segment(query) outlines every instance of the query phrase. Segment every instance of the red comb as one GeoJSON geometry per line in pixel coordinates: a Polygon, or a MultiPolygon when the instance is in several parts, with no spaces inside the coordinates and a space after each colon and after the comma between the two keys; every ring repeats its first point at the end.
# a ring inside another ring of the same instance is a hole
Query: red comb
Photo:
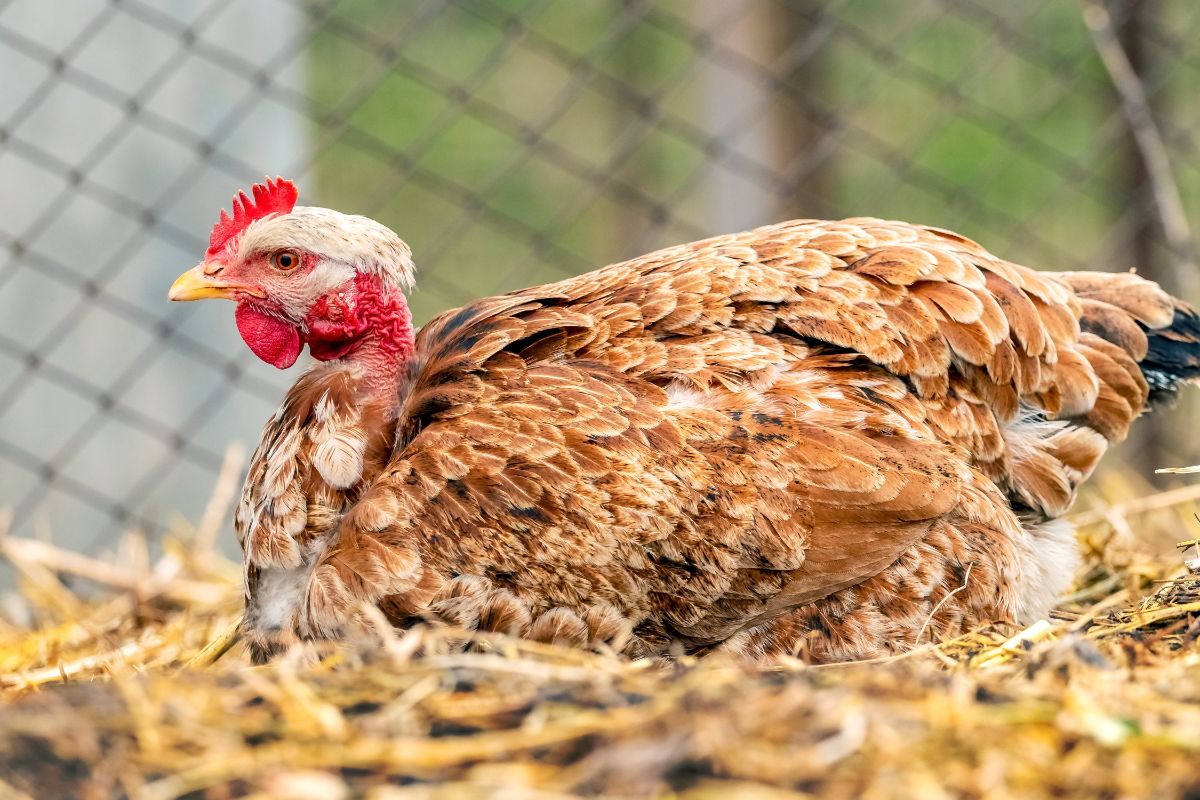
{"type": "Polygon", "coordinates": [[[265,184],[255,184],[252,188],[253,199],[242,190],[232,201],[233,213],[231,217],[223,208],[219,220],[213,227],[206,256],[211,257],[220,253],[229,241],[240,234],[253,222],[272,214],[283,214],[290,213],[295,205],[298,195],[295,185],[291,181],[276,177],[273,181],[268,177],[265,184]]]}

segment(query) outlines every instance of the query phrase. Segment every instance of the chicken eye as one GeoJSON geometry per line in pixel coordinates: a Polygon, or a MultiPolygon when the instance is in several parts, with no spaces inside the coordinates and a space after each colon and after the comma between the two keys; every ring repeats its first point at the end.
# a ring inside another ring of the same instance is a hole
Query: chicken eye
{"type": "Polygon", "coordinates": [[[300,259],[298,255],[292,252],[286,251],[281,251],[271,255],[270,260],[271,265],[277,269],[284,271],[289,271],[300,265],[300,259]]]}

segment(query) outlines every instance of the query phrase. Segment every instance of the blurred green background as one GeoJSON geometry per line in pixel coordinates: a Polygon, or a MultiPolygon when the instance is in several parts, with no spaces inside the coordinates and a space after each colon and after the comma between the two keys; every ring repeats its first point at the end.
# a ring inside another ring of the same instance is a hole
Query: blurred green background
{"type": "MultiPolygon", "coordinates": [[[[1186,242],[1169,247],[1130,118],[1084,22],[1084,0],[401,0],[0,0],[0,185],[20,190],[0,192],[0,507],[11,506],[18,534],[46,531],[85,551],[109,545],[128,527],[159,531],[177,516],[199,518],[229,442],[253,443],[293,377],[257,362],[238,338],[227,304],[166,304],[170,279],[201,257],[210,225],[234,191],[270,172],[296,178],[303,202],[378,217],[413,246],[419,273],[412,303],[418,322],[471,299],[573,275],[659,247],[797,217],[883,216],[955,229],[1007,259],[1046,269],[1137,269],[1196,302],[1200,291],[1186,242]]],[[[1112,28],[1145,96],[1190,228],[1200,221],[1200,4],[1192,0],[1106,0],[1112,28]]],[[[1188,395],[1177,410],[1136,426],[1135,439],[1107,457],[1103,470],[1134,476],[1123,491],[1145,491],[1180,479],[1152,475],[1152,467],[1200,462],[1198,402],[1188,395]]]]}
{"type": "MultiPolygon", "coordinates": [[[[321,201],[380,217],[411,242],[423,274],[413,303],[419,319],[472,298],[548,281],[673,243],[793,217],[882,216],[953,228],[1006,258],[1040,268],[1121,270],[1132,267],[1195,299],[1196,281],[1166,245],[1143,163],[1112,80],[1099,58],[1078,2],[909,2],[534,2],[524,0],[422,4],[361,1],[339,4],[312,45],[307,71],[314,96],[313,135],[321,145],[316,170],[321,201]]],[[[1112,28],[1140,78],[1163,136],[1190,221],[1200,217],[1200,164],[1194,132],[1200,117],[1200,3],[1160,1],[1110,3],[1112,28]]],[[[1143,426],[1138,443],[1119,457],[1140,467],[1200,459],[1189,438],[1170,437],[1170,429],[1191,430],[1197,406],[1189,402],[1167,422],[1143,426]]]]}
{"type": "MultiPolygon", "coordinates": [[[[430,20],[417,3],[342,2],[314,41],[309,60],[321,201],[378,215],[403,232],[434,277],[416,302],[422,316],[461,300],[552,279],[673,242],[790,217],[885,216],[955,228],[1007,258],[1046,268],[1148,269],[1172,278],[1153,210],[1141,204],[1143,176],[1120,103],[1074,2],[709,2],[450,2],[430,20]],[[730,219],[721,215],[721,193],[747,201],[730,219]],[[1142,239],[1148,239],[1154,264],[1143,263],[1142,239]]],[[[1150,2],[1114,8],[1118,30],[1136,25],[1140,69],[1175,158],[1176,175],[1193,215],[1200,200],[1200,163],[1190,131],[1200,112],[1194,101],[1200,73],[1200,5],[1188,2],[1150,2]]]]}

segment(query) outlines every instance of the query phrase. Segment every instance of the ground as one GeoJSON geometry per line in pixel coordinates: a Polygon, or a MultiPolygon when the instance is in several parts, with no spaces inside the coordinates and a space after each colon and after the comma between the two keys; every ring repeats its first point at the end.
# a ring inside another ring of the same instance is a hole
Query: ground
{"type": "Polygon", "coordinates": [[[892,660],[821,667],[786,661],[754,666],[714,658],[665,664],[641,662],[494,637],[476,638],[467,648],[453,631],[429,628],[398,635],[383,627],[347,645],[252,668],[240,644],[226,649],[240,609],[239,567],[213,553],[211,532],[182,529],[153,564],[133,536],[115,561],[87,560],[29,540],[0,539],[0,551],[18,568],[22,587],[0,609],[0,797],[269,797],[273,798],[646,797],[1200,797],[1200,577],[1185,566],[1196,550],[1154,552],[1132,531],[1150,527],[1148,510],[1159,508],[1156,527],[1189,533],[1181,514],[1200,493],[1185,489],[1098,508],[1079,517],[1087,561],[1074,592],[1049,619],[1011,638],[988,629],[892,660]]]}

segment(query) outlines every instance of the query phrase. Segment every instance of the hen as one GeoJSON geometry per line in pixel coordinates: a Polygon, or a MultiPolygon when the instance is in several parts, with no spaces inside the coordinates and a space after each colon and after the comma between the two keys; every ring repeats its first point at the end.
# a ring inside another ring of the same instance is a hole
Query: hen
{"type": "Polygon", "coordinates": [[[370,219],[299,205],[293,184],[278,178],[239,196],[213,229],[205,259],[171,286],[173,300],[235,299],[237,328],[254,353],[279,369],[292,366],[306,343],[315,358],[264,431],[235,516],[246,572],[245,632],[259,661],[297,640],[339,637],[373,604],[398,627],[429,619],[549,641],[650,655],[723,649],[755,657],[789,653],[817,662],[879,656],[991,621],[1029,622],[1045,614],[1071,578],[1076,559],[1071,527],[1060,518],[1104,452],[1153,401],[1200,374],[1200,323],[1193,309],[1132,273],[1041,273],[999,259],[964,237],[935,228],[873,219],[792,221],[666,249],[564,281],[479,301],[439,315],[415,334],[403,293],[414,280],[410,250],[390,229],[370,219]]]}

